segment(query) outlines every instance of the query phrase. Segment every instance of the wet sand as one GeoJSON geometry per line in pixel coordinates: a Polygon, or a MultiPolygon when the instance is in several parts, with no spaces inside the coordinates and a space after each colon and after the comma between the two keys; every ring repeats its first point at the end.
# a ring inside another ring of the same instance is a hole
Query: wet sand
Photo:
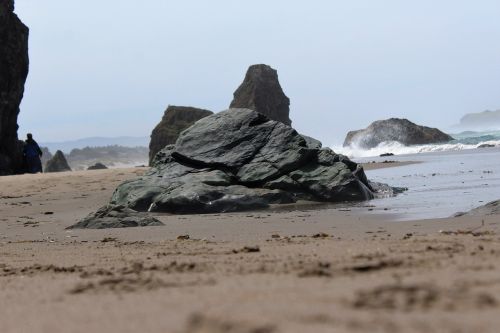
{"type": "MultiPolygon", "coordinates": [[[[0,177],[0,332],[434,332],[497,332],[500,320],[497,314],[500,307],[500,244],[498,216],[396,222],[392,214],[371,214],[370,202],[355,211],[340,207],[325,209],[302,208],[227,214],[161,216],[164,227],[135,228],[114,230],[64,230],[80,218],[104,205],[117,184],[145,172],[141,168],[91,171],[42,175],[0,177]]],[[[379,167],[397,166],[391,163],[379,167]]]]}
{"type": "MultiPolygon", "coordinates": [[[[405,220],[415,219],[444,218],[451,216],[458,212],[465,212],[500,198],[500,148],[450,151],[401,156],[391,156],[390,159],[398,162],[421,161],[421,163],[394,168],[388,168],[376,169],[367,171],[367,175],[370,180],[408,188],[404,194],[393,198],[379,199],[371,201],[375,211],[379,208],[389,207],[392,213],[397,213],[405,220]]],[[[376,157],[368,160],[380,161],[385,158],[376,157]]]]}

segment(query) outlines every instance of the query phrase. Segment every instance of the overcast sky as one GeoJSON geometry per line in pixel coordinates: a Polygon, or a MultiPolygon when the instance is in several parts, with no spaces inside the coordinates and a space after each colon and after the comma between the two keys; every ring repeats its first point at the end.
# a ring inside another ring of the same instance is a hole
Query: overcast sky
{"type": "Polygon", "coordinates": [[[426,0],[412,1],[390,0],[310,0],[260,0],[246,1],[224,0],[104,0],[16,0],[16,12],[30,28],[30,71],[19,120],[21,137],[30,130],[40,142],[64,140],[95,136],[148,136],[168,105],[188,105],[219,111],[227,108],[249,65],[259,63],[269,64],[278,71],[282,87],[291,100],[291,117],[294,127],[303,133],[320,138],[326,145],[341,144],[348,130],[363,128],[375,120],[391,117],[405,117],[420,124],[447,128],[456,123],[466,113],[500,108],[500,2],[496,0],[426,0]]]}

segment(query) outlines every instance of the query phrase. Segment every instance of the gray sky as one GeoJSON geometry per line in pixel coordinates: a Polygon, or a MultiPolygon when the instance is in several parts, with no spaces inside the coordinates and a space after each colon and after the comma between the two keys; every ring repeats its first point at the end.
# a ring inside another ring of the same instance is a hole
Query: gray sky
{"type": "Polygon", "coordinates": [[[420,124],[447,128],[456,123],[466,113],[500,108],[500,2],[496,0],[426,0],[412,1],[390,0],[318,0],[314,1],[276,0],[237,1],[233,0],[104,0],[16,0],[16,12],[31,29],[30,46],[31,67],[19,121],[21,137],[29,130],[42,142],[94,136],[148,136],[168,104],[195,106],[217,111],[227,108],[249,65],[264,62],[277,69],[284,90],[291,100],[291,117],[294,127],[305,134],[317,137],[329,145],[341,143],[347,131],[364,127],[373,121],[393,116],[407,118],[420,124]]]}

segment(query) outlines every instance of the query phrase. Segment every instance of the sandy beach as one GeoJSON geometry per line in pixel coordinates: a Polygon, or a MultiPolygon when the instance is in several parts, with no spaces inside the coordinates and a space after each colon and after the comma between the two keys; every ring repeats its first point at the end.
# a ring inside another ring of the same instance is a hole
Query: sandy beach
{"type": "Polygon", "coordinates": [[[499,2],[447,1],[390,2],[358,1],[68,1],[0,0],[0,333],[500,333],[500,97],[499,2]]]}
{"type": "MultiPolygon", "coordinates": [[[[165,226],[106,230],[64,230],[69,226],[106,203],[115,187],[121,182],[143,173],[145,168],[137,168],[1,177],[0,185],[0,332],[347,332],[496,332],[500,321],[497,315],[500,301],[500,285],[498,259],[500,248],[498,216],[449,218],[445,219],[396,222],[390,214],[370,214],[370,202],[354,212],[347,208],[312,209],[305,207],[227,214],[158,216],[165,226]]],[[[397,163],[370,165],[370,168],[398,166],[397,163]]]]}

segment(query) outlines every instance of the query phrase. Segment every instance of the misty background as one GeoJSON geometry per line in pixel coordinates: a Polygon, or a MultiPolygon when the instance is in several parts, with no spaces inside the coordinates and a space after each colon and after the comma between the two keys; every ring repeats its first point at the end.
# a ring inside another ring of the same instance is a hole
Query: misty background
{"type": "Polygon", "coordinates": [[[272,1],[196,0],[173,1],[167,0],[138,1],[134,0],[16,0],[16,12],[30,28],[30,70],[19,120],[21,138],[31,131],[39,142],[63,141],[86,137],[147,136],[160,120],[167,105],[187,105],[219,111],[227,108],[249,65],[263,63],[277,69],[282,87],[291,101],[291,117],[294,127],[302,133],[316,137],[328,145],[340,144],[349,130],[363,128],[375,120],[391,117],[405,117],[416,123],[448,130],[466,113],[500,109],[500,2],[491,0],[425,0],[410,2],[397,0],[313,1],[276,0],[272,1]]]}

